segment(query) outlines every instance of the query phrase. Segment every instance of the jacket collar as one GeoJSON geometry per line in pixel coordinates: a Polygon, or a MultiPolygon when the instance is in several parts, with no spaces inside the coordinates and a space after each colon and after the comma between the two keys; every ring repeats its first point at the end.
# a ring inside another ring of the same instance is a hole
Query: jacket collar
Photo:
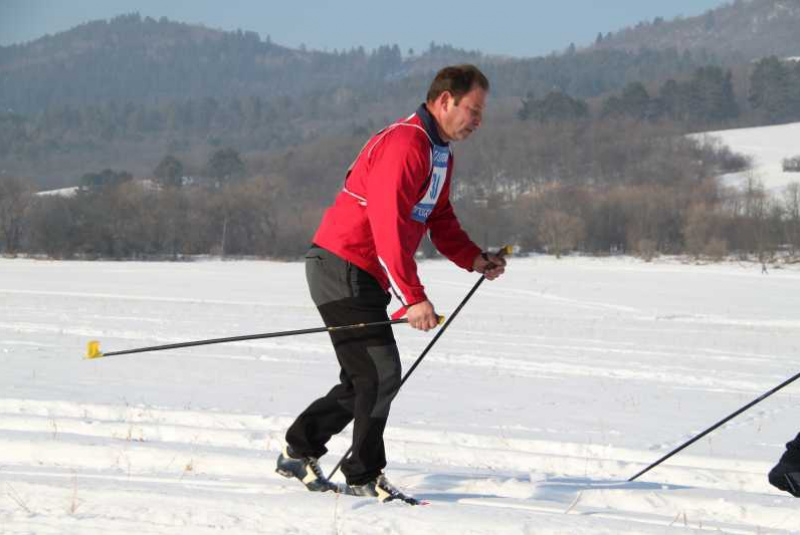
{"type": "Polygon", "coordinates": [[[437,128],[435,120],[427,108],[426,104],[422,103],[417,110],[416,113],[420,118],[427,133],[435,145],[447,147],[448,143],[442,140],[437,128]]]}

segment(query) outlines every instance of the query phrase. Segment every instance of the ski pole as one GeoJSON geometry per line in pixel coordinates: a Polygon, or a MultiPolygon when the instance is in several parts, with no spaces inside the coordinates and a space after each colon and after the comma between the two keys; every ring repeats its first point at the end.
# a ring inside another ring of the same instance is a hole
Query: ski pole
{"type": "Polygon", "coordinates": [[[653,468],[657,466],[695,442],[760,402],[792,383],[800,377],[800,372],[785,381],[739,409],[688,441],[677,448],[673,450],[632,477],[627,481],[632,482],[653,468]]]}
{"type": "MultiPolygon", "coordinates": [[[[441,328],[436,334],[410,368],[404,375],[401,380],[389,403],[398,395],[400,389],[427,354],[468,301],[481,285],[486,277],[482,275],[454,311],[441,328]]],[[[328,479],[332,478],[352,451],[353,447],[352,444],[341,458],[329,474],[328,479]]],[[[500,249],[496,255],[503,256],[512,252],[511,246],[507,245],[500,249]]]]}
{"type": "MultiPolygon", "coordinates": [[[[341,326],[323,327],[295,330],[220,338],[202,340],[145,347],[106,353],[100,352],[99,341],[93,340],[88,343],[86,359],[93,359],[111,356],[144,352],[223,343],[259,339],[307,334],[325,332],[332,332],[403,323],[408,323],[408,318],[391,320],[368,323],[363,323],[341,326]]],[[[439,316],[440,325],[445,320],[444,316],[439,316]]]]}

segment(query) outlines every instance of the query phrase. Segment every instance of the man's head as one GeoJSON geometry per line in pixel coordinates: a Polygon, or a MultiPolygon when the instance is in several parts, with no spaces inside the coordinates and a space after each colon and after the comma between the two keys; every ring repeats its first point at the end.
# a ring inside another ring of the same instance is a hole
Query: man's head
{"type": "Polygon", "coordinates": [[[438,72],[430,86],[427,96],[427,105],[428,109],[435,119],[441,136],[446,141],[459,141],[465,139],[481,125],[485,100],[489,90],[489,82],[485,75],[474,65],[457,65],[444,68],[438,72]]]}

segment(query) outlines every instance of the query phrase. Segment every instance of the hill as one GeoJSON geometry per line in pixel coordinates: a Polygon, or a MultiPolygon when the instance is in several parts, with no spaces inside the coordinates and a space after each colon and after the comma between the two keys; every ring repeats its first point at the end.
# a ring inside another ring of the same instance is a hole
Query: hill
{"type": "Polygon", "coordinates": [[[28,116],[58,106],[83,106],[111,101],[136,104],[188,99],[296,96],[341,90],[353,92],[359,100],[418,94],[432,72],[446,64],[466,61],[480,64],[492,77],[495,94],[522,97],[530,91],[543,92],[556,89],[577,97],[590,98],[617,90],[630,81],[662,80],[691,73],[697,67],[711,64],[731,67],[770,55],[800,56],[800,4],[786,0],[738,0],[697,17],[664,21],[661,17],[612,33],[600,34],[595,45],[579,50],[569,45],[563,53],[536,58],[501,58],[435,44],[418,54],[404,56],[397,45],[388,44],[367,52],[362,46],[348,50],[325,52],[284,47],[251,31],[226,32],[159,18],[142,17],[136,13],[86,23],[61,33],[19,45],[0,47],[0,108],[28,116]]]}
{"type": "Polygon", "coordinates": [[[135,13],[86,23],[71,30],[24,44],[0,48],[0,109],[29,114],[64,105],[80,107],[105,102],[148,104],[183,99],[297,96],[346,90],[355,92],[360,101],[421,93],[431,74],[444,65],[462,62],[479,63],[492,77],[496,95],[524,95],[529,91],[545,91],[556,88],[579,97],[593,97],[618,88],[630,81],[686,74],[698,66],[720,62],[705,52],[680,54],[675,50],[629,50],[608,48],[536,58],[494,57],[435,43],[417,55],[403,56],[398,46],[387,44],[369,52],[360,47],[348,50],[325,52],[283,47],[250,31],[225,32],[168,20],[143,17],[135,13]]]}
{"type": "Polygon", "coordinates": [[[159,102],[169,99],[225,98],[258,95],[266,98],[277,95],[298,95],[341,88],[356,88],[375,93],[386,82],[423,69],[431,62],[475,61],[481,54],[433,45],[425,55],[405,63],[398,47],[386,45],[368,53],[363,48],[331,53],[290,49],[259,38],[258,33],[246,31],[227,32],[171,21],[165,18],[157,20],[134,13],[113,18],[85,23],[71,30],[21,45],[0,48],[0,102],[3,108],[22,113],[37,112],[49,107],[65,104],[79,106],[110,100],[121,102],[159,102]]]}
{"type": "MultiPolygon", "coordinates": [[[[717,56],[704,48],[668,46],[666,36],[659,48],[612,47],[611,39],[602,39],[602,46],[536,58],[498,58],[433,43],[425,52],[404,57],[396,45],[328,53],[283,47],[252,32],[225,32],[134,14],[92,23],[24,45],[0,49],[0,165],[0,194],[28,201],[5,204],[13,209],[3,230],[4,252],[41,252],[53,256],[137,258],[201,254],[291,256],[300,254],[323,210],[340,186],[345,169],[368,135],[418,106],[434,70],[450,62],[476,62],[492,80],[492,97],[481,133],[458,148],[458,173],[453,197],[466,228],[479,233],[485,246],[514,240],[529,250],[607,252],[683,252],[720,258],[728,249],[760,257],[789,245],[800,252],[800,238],[792,204],[765,210],[770,201],[762,191],[727,192],[713,178],[720,174],[746,171],[748,160],[725,147],[686,137],[687,133],[800,121],[800,64],[774,57],[734,64],[735,48],[717,56]],[[87,189],[80,198],[43,197],[32,202],[29,191],[79,185],[87,189]],[[740,202],[752,209],[744,216],[732,208],[740,202]],[[236,172],[218,173],[220,160],[236,172]]],[[[726,6],[720,11],[757,9],[765,19],[776,2],[760,0],[726,6]]],[[[679,38],[682,20],[662,23],[673,40],[679,38]]],[[[753,32],[773,30],[765,23],[753,32]]]]}
{"type": "Polygon", "coordinates": [[[606,49],[636,51],[644,47],[658,50],[675,49],[682,51],[705,50],[714,55],[733,61],[748,61],[771,55],[783,57],[800,55],[800,3],[795,0],[735,0],[735,1],[696,17],[682,18],[666,21],[661,17],[612,33],[601,35],[591,49],[606,49]]]}
{"type": "Polygon", "coordinates": [[[595,98],[636,80],[688,75],[695,69],[714,60],[705,54],[678,54],[675,50],[653,51],[601,50],[524,59],[492,57],[435,43],[422,53],[404,57],[395,44],[368,51],[361,48],[330,53],[286,48],[250,32],[225,32],[167,20],[131,14],[93,22],[25,44],[0,49],[0,167],[7,173],[33,177],[43,188],[75,185],[82,174],[105,168],[124,168],[139,176],[149,173],[165,153],[180,153],[184,159],[204,160],[208,151],[226,145],[250,152],[279,151],[325,137],[364,136],[418,105],[433,72],[446,64],[471,61],[480,65],[491,78],[499,121],[513,118],[523,96],[557,90],[583,98],[595,98]]]}

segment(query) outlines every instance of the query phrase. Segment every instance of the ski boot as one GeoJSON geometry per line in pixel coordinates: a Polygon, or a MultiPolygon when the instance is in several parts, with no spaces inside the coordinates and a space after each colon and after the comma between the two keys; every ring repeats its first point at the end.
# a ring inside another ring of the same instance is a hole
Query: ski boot
{"type": "Polygon", "coordinates": [[[309,491],[320,492],[324,492],[328,491],[339,492],[339,486],[329,481],[324,475],[317,459],[312,457],[295,456],[289,446],[286,445],[277,460],[276,472],[281,475],[287,478],[295,478],[301,481],[309,491]]]}
{"type": "Polygon", "coordinates": [[[349,485],[345,492],[350,495],[356,496],[375,497],[382,503],[399,500],[411,505],[427,505],[427,502],[421,501],[411,496],[405,494],[390,483],[384,474],[380,474],[377,478],[365,484],[359,485],[349,485]]]}

